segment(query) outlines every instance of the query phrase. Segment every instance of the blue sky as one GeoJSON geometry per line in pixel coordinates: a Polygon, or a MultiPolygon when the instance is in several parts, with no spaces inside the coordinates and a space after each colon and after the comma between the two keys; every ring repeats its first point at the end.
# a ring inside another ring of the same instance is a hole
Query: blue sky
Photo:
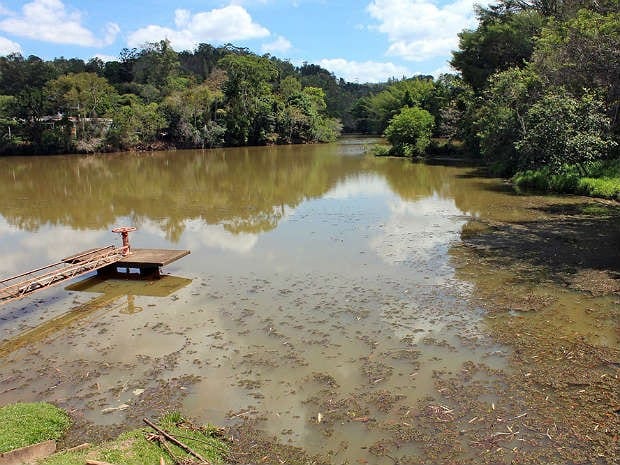
{"type": "Polygon", "coordinates": [[[200,42],[222,45],[229,42],[260,54],[269,53],[298,65],[305,61],[323,66],[338,76],[353,82],[379,82],[389,78],[426,74],[436,75],[449,71],[450,52],[458,43],[457,35],[463,28],[476,26],[472,5],[483,2],[472,0],[178,0],[151,0],[147,2],[124,0],[0,0],[0,55],[16,52],[48,59],[61,56],[88,59],[96,55],[106,60],[116,58],[123,47],[138,47],[142,44],[168,38],[177,51],[192,49],[200,42]]]}

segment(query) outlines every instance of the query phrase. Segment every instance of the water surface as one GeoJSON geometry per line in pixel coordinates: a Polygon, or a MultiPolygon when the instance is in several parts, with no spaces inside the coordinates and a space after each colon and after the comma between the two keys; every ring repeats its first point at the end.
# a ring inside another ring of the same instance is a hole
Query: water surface
{"type": "MultiPolygon", "coordinates": [[[[482,364],[490,369],[505,369],[512,348],[498,344],[491,335],[485,311],[472,298],[474,289],[506,284],[507,278],[471,264],[459,250],[463,233],[479,222],[543,220],[548,213],[533,207],[548,200],[512,196],[498,181],[479,178],[473,168],[423,165],[395,159],[376,159],[364,153],[373,140],[349,138],[335,144],[106,155],[11,158],[0,159],[0,277],[17,274],[89,248],[120,242],[109,230],[118,225],[134,225],[133,247],[190,249],[192,254],[164,269],[167,276],[158,282],[84,280],[65,288],[51,289],[0,308],[0,383],[0,402],[47,399],[75,411],[94,424],[137,424],[133,410],[155,415],[159,409],[178,405],[200,421],[225,424],[249,417],[262,418],[262,428],[315,454],[331,451],[336,462],[368,460],[372,463],[393,463],[390,458],[373,456],[372,446],[389,437],[388,428],[372,427],[406,419],[421,401],[438,396],[436,378],[457,375],[466,363],[482,364]],[[130,408],[102,413],[125,404],[130,408]]],[[[583,315],[589,298],[576,304],[571,293],[548,283],[536,292],[552,295],[558,311],[583,315]]],[[[570,331],[581,331],[600,344],[616,345],[614,333],[598,323],[579,320],[570,331]]],[[[416,445],[404,445],[395,455],[416,455],[416,445]]]]}

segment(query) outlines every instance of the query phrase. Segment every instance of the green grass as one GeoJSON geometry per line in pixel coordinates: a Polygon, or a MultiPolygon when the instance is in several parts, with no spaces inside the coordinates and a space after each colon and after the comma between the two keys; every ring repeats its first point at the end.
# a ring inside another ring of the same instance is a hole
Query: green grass
{"type": "Polygon", "coordinates": [[[612,198],[620,199],[620,177],[615,178],[582,178],[580,180],[577,192],[581,194],[595,197],[612,198]]]}
{"type": "Polygon", "coordinates": [[[555,174],[544,168],[517,173],[512,179],[517,189],[532,190],[543,192],[572,193],[595,197],[614,199],[620,200],[620,160],[608,160],[599,162],[590,167],[588,177],[581,177],[576,169],[566,169],[563,173],[555,174]]]}
{"type": "Polygon", "coordinates": [[[50,404],[44,403],[18,403],[0,407],[0,453],[48,440],[61,438],[70,427],[70,419],[64,411],[50,404]]]}
{"type": "MultiPolygon", "coordinates": [[[[121,434],[116,440],[103,443],[81,451],[59,453],[39,462],[39,465],[83,465],[87,459],[107,462],[115,464],[132,465],[159,464],[162,456],[168,464],[173,463],[173,458],[156,443],[147,440],[147,435],[156,432],[148,427],[121,434]]],[[[216,429],[209,427],[197,428],[189,424],[178,413],[166,414],[159,422],[158,426],[172,435],[212,463],[222,463],[223,457],[227,450],[227,444],[216,437],[216,429]]],[[[168,442],[166,443],[180,462],[191,457],[195,462],[199,462],[180,448],[168,442]]]]}
{"type": "Polygon", "coordinates": [[[378,157],[387,156],[391,156],[392,154],[392,147],[388,145],[376,145],[372,147],[371,152],[374,155],[378,157]]]}

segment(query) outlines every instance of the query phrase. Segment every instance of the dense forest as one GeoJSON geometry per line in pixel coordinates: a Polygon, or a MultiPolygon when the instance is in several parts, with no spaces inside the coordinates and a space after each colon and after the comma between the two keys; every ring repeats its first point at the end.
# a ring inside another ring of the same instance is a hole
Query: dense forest
{"type": "Polygon", "coordinates": [[[520,174],[522,183],[548,184],[542,187],[571,191],[580,178],[604,174],[609,169],[620,171],[618,144],[620,137],[620,15],[617,0],[502,0],[488,7],[477,7],[477,28],[460,32],[459,45],[451,59],[455,74],[394,79],[380,84],[348,83],[315,64],[297,66],[269,55],[260,56],[231,45],[216,47],[204,43],[192,51],[176,52],[167,41],[146,44],[140,49],[123,49],[117,61],[66,59],[43,60],[35,56],[10,55],[0,58],[0,153],[17,154],[108,151],[325,142],[334,140],[342,131],[384,135],[392,146],[379,149],[378,154],[421,156],[435,153],[466,154],[486,161],[496,174],[508,175],[520,174]]]}
{"type": "Polygon", "coordinates": [[[193,51],[175,52],[166,41],[146,44],[142,49],[123,49],[118,61],[104,62],[96,58],[89,61],[61,58],[45,61],[35,56],[24,57],[18,54],[0,57],[0,152],[7,154],[86,152],[175,147],[188,148],[320,142],[335,140],[344,126],[349,131],[353,124],[350,108],[357,99],[377,89],[382,85],[347,83],[317,65],[305,64],[300,67],[268,55],[258,56],[247,50],[228,45],[221,47],[202,44],[193,51]]]}

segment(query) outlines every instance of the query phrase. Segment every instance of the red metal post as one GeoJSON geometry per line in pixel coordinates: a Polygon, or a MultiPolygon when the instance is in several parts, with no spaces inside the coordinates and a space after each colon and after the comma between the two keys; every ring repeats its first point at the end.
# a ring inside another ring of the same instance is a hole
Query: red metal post
{"type": "Polygon", "coordinates": [[[123,255],[130,255],[131,251],[129,240],[129,232],[137,231],[135,227],[118,227],[113,229],[112,228],[112,232],[121,234],[122,239],[123,243],[123,255]]]}

